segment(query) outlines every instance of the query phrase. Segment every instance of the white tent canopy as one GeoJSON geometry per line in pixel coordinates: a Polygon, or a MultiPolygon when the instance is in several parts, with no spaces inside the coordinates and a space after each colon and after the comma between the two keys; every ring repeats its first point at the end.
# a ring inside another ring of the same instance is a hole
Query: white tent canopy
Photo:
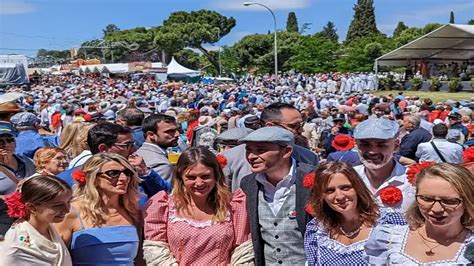
{"type": "Polygon", "coordinates": [[[413,41],[390,52],[376,59],[375,64],[376,70],[378,66],[406,66],[413,60],[427,61],[431,63],[437,63],[441,64],[446,63],[457,62],[474,59],[474,25],[447,24],[413,41]]]}
{"type": "Polygon", "coordinates": [[[167,68],[167,72],[168,76],[188,76],[193,77],[198,76],[200,75],[200,71],[190,69],[185,67],[181,65],[172,57],[172,59],[170,63],[168,64],[167,68]]]}

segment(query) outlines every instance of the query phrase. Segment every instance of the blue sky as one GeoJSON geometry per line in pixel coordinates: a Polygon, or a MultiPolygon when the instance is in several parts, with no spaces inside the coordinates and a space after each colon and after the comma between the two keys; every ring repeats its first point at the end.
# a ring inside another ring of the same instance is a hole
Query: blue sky
{"type": "MultiPolygon", "coordinates": [[[[106,24],[116,24],[119,28],[124,29],[140,26],[150,27],[161,25],[171,12],[205,9],[215,10],[226,16],[232,16],[238,21],[231,33],[222,39],[222,44],[232,44],[243,36],[254,33],[264,33],[273,28],[273,22],[268,11],[260,7],[242,7],[243,0],[74,0],[0,0],[0,54],[18,53],[34,56],[37,49],[67,49],[80,46],[83,41],[101,37],[106,24]]],[[[474,18],[474,0],[375,0],[377,27],[384,33],[391,35],[399,20],[410,26],[423,26],[429,22],[447,23],[449,19],[449,12],[454,10],[456,22],[462,24],[474,18]]],[[[357,0],[258,0],[274,10],[277,18],[277,28],[285,29],[288,12],[295,11],[300,26],[304,23],[311,23],[309,33],[317,32],[329,21],[334,21],[340,37],[344,38],[353,15],[353,6],[357,0]]]]}

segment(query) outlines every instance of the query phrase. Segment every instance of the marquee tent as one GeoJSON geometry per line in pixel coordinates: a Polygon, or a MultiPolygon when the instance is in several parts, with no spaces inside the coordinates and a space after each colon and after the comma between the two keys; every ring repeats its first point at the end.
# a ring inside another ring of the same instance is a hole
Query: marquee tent
{"type": "Polygon", "coordinates": [[[179,78],[192,77],[196,77],[200,75],[200,71],[190,69],[185,67],[181,65],[172,57],[172,61],[168,64],[167,69],[167,74],[169,78],[179,78]]]}
{"type": "Polygon", "coordinates": [[[375,60],[375,69],[377,70],[379,66],[405,66],[409,64],[413,65],[414,61],[426,61],[432,63],[442,64],[454,62],[460,62],[474,59],[474,25],[447,24],[413,41],[390,52],[380,57],[375,60]]]}

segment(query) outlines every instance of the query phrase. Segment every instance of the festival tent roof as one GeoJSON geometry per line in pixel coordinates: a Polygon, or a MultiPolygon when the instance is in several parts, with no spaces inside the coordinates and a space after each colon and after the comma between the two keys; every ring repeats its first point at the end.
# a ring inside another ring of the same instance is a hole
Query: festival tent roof
{"type": "Polygon", "coordinates": [[[168,76],[188,76],[193,77],[198,76],[200,75],[200,71],[190,69],[185,67],[181,65],[172,57],[172,59],[170,63],[168,64],[167,68],[167,72],[168,76]]]}
{"type": "Polygon", "coordinates": [[[375,60],[375,66],[404,66],[409,64],[411,60],[417,60],[443,64],[446,63],[456,62],[474,59],[474,25],[447,24],[413,41],[390,52],[380,57],[375,60]]]}

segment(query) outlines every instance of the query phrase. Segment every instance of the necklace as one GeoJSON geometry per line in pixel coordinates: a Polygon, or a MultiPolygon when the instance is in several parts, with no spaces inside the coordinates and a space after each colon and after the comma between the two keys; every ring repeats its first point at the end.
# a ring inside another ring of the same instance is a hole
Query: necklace
{"type": "Polygon", "coordinates": [[[360,227],[359,227],[353,231],[347,232],[346,232],[341,225],[339,228],[339,229],[343,234],[344,235],[349,238],[350,238],[356,235],[361,231],[363,223],[362,225],[361,223],[360,227]]]}
{"type": "MultiPolygon", "coordinates": [[[[428,239],[420,233],[420,231],[418,228],[417,232],[421,238],[423,242],[423,244],[430,250],[425,251],[425,254],[430,257],[435,255],[435,253],[433,250],[440,246],[441,246],[442,243],[440,243],[434,246],[435,247],[430,247],[427,243],[427,242],[432,243],[438,243],[437,241],[433,241],[428,239]]],[[[462,230],[455,236],[451,238],[444,242],[446,243],[451,242],[449,241],[456,239],[463,231],[464,233],[464,228],[462,228],[462,230]]]]}

